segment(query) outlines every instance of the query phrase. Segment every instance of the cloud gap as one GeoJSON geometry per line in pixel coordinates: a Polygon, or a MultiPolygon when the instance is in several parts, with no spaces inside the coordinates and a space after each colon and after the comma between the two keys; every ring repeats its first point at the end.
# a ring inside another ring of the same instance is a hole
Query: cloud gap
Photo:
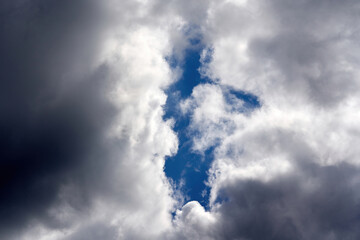
{"type": "MultiPolygon", "coordinates": [[[[179,141],[179,148],[177,154],[166,158],[164,170],[166,175],[173,184],[175,189],[180,189],[184,196],[184,201],[198,201],[204,206],[206,210],[209,210],[209,198],[210,188],[207,182],[209,173],[208,172],[214,159],[214,151],[221,143],[221,138],[217,139],[214,144],[210,145],[203,151],[197,151],[194,147],[194,137],[202,134],[195,129],[191,129],[192,116],[191,112],[184,113],[180,105],[185,101],[192,98],[193,90],[198,86],[206,85],[219,86],[226,103],[231,107],[231,111],[237,112],[245,114],[261,106],[260,102],[257,96],[245,91],[238,90],[230,86],[220,85],[214,80],[201,73],[202,65],[211,62],[213,51],[204,45],[202,37],[197,26],[191,26],[184,29],[184,36],[187,41],[187,47],[184,51],[183,58],[173,55],[166,57],[166,60],[173,70],[181,68],[182,72],[182,76],[165,91],[168,97],[164,108],[165,112],[163,120],[174,119],[175,121],[173,129],[177,134],[179,141]]],[[[224,124],[228,125],[232,129],[233,123],[224,119],[224,124]]]]}

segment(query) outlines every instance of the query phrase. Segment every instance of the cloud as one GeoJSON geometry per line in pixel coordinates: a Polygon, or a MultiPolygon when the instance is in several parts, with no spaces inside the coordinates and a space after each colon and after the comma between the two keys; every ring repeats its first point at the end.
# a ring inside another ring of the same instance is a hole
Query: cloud
{"type": "MultiPolygon", "coordinates": [[[[232,120],[228,113],[230,110],[227,104],[222,90],[220,86],[209,84],[202,84],[197,86],[193,89],[192,96],[184,101],[180,104],[183,114],[191,114],[190,133],[193,137],[193,151],[203,152],[210,147],[217,145],[218,142],[221,142],[222,138],[230,133],[233,128],[232,120]]],[[[242,106],[242,102],[239,100],[238,104],[241,109],[242,106]]]]}
{"type": "Polygon", "coordinates": [[[329,0],[289,2],[281,0],[265,1],[114,1],[27,1],[17,0],[0,3],[0,64],[2,68],[0,88],[0,239],[42,239],[255,239],[359,239],[359,149],[359,64],[358,2],[350,0],[339,2],[329,0]],[[188,202],[172,216],[179,193],[173,189],[164,172],[164,158],[177,152],[178,139],[172,129],[175,119],[163,120],[166,90],[178,77],[178,69],[172,70],[167,61],[171,55],[180,60],[191,36],[183,37],[184,28],[196,28],[195,34],[207,46],[202,55],[200,73],[211,81],[195,86],[190,97],[179,103],[184,114],[190,115],[189,135],[193,136],[193,151],[204,153],[213,146],[214,160],[210,169],[207,185],[211,188],[209,206],[202,206],[196,201],[188,202]],[[247,105],[246,98],[237,97],[239,92],[257,97],[258,105],[247,105]]]}
{"type": "Polygon", "coordinates": [[[175,222],[174,220],[176,230],[171,232],[170,234],[165,237],[165,239],[211,239],[210,237],[214,231],[211,227],[215,225],[216,219],[213,215],[205,211],[203,207],[196,201],[191,201],[184,205],[182,209],[177,212],[175,222]]]}
{"type": "Polygon", "coordinates": [[[157,27],[158,22],[166,21],[166,25],[177,24],[176,21],[169,21],[163,16],[156,17],[146,16],[147,3],[124,1],[108,1],[101,3],[90,1],[80,1],[76,3],[69,1],[16,1],[0,4],[6,17],[2,24],[1,53],[2,73],[0,87],[1,168],[0,201],[1,206],[0,239],[87,239],[93,230],[103,239],[124,238],[152,238],[171,226],[171,211],[175,203],[171,196],[172,191],[163,171],[165,155],[172,155],[177,149],[177,138],[171,129],[172,121],[163,122],[162,117],[166,96],[162,90],[172,82],[172,73],[165,59],[171,52],[167,27],[157,27]],[[146,24],[140,23],[148,18],[146,24]]]}
{"type": "Polygon", "coordinates": [[[359,169],[347,164],[323,167],[315,164],[301,164],[294,172],[281,175],[269,181],[264,181],[252,179],[234,179],[229,183],[219,190],[219,201],[211,212],[207,212],[197,203],[191,202],[184,206],[182,211],[178,213],[179,218],[176,226],[178,230],[176,239],[265,239],[340,239],[356,239],[359,235],[358,207],[359,195],[356,190],[359,186],[359,169]]]}
{"type": "Polygon", "coordinates": [[[216,82],[216,86],[197,86],[189,99],[184,102],[187,110],[194,114],[189,128],[198,133],[193,138],[196,146],[203,150],[217,137],[221,139],[214,151],[215,159],[210,170],[208,183],[211,188],[210,207],[209,213],[215,220],[204,225],[200,238],[195,234],[185,237],[181,233],[193,227],[185,221],[179,224],[179,239],[222,239],[355,239],[359,234],[357,230],[359,197],[356,193],[358,181],[359,152],[357,148],[359,128],[356,123],[359,119],[357,112],[360,103],[358,95],[358,49],[357,18],[354,14],[359,5],[353,1],[346,1],[340,5],[332,1],[305,1],[294,3],[283,1],[250,1],[239,4],[213,1],[209,8],[204,37],[209,46],[203,53],[204,60],[200,73],[216,82]],[[224,101],[225,93],[200,90],[220,86],[246,91],[256,95],[261,103],[261,107],[247,113],[230,111],[233,103],[224,101]],[[221,126],[223,119],[232,123],[232,131],[221,126]],[[208,99],[217,99],[215,104],[208,99]]]}
{"type": "Polygon", "coordinates": [[[302,101],[321,106],[332,106],[346,100],[349,94],[354,95],[359,87],[356,80],[358,76],[356,54],[358,50],[358,37],[356,24],[349,24],[357,20],[354,10],[359,6],[353,1],[346,1],[340,6],[330,1],[319,1],[315,3],[308,1],[290,4],[283,1],[272,1],[271,3],[263,1],[256,1],[239,6],[229,3],[220,3],[210,10],[207,39],[214,48],[213,61],[209,64],[208,73],[211,77],[221,79],[222,83],[259,94],[266,102],[273,101],[281,101],[283,94],[288,94],[286,101],[295,104],[302,101]],[[235,24],[240,21],[240,28],[235,24]],[[242,18],[236,21],[232,18],[242,18]],[[228,16],[226,18],[220,17],[224,15],[228,16]],[[220,27],[224,25],[228,28],[220,27]]]}
{"type": "Polygon", "coordinates": [[[358,226],[359,222],[357,213],[359,198],[356,190],[359,183],[359,174],[358,169],[346,164],[335,166],[322,167],[312,164],[299,167],[296,172],[289,175],[282,176],[268,182],[264,182],[256,180],[241,180],[235,181],[222,189],[223,193],[222,197],[226,197],[227,201],[220,205],[218,210],[221,215],[220,219],[222,229],[220,239],[260,239],[264,238],[275,239],[311,239],[315,238],[322,239],[353,239],[359,237],[358,226]]]}

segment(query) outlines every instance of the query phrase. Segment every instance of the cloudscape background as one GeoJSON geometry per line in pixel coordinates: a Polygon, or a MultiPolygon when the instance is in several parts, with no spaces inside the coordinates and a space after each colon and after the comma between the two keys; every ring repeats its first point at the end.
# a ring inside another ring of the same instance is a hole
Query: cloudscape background
{"type": "Polygon", "coordinates": [[[279,240],[336,239],[351,240],[360,238],[360,1],[302,0],[298,1],[276,0],[169,0],[60,0],[4,0],[0,4],[0,240],[35,240],[200,239],[279,240]]]}

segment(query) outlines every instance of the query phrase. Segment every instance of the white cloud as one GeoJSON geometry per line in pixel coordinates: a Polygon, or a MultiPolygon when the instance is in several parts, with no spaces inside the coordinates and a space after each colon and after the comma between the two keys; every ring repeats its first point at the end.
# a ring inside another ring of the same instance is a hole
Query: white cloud
{"type": "MultiPolygon", "coordinates": [[[[171,72],[163,56],[169,53],[167,41],[168,37],[166,31],[141,27],[131,32],[127,33],[126,37],[118,40],[117,46],[106,60],[105,64],[109,69],[109,74],[113,82],[113,86],[111,92],[108,96],[118,110],[118,116],[110,127],[104,140],[107,146],[106,155],[94,160],[111,162],[105,176],[101,176],[104,182],[99,188],[99,195],[92,197],[93,204],[91,212],[87,211],[81,222],[76,223],[72,233],[65,239],[88,239],[88,229],[104,226],[104,232],[105,236],[129,239],[155,239],[162,232],[168,229],[171,225],[171,217],[170,213],[175,203],[171,196],[172,191],[163,171],[165,155],[170,155],[176,152],[177,146],[177,139],[171,128],[171,121],[166,122],[162,121],[163,107],[167,98],[162,89],[172,82],[171,72]],[[114,233],[109,235],[109,229],[114,233]]],[[[96,235],[91,237],[98,239],[96,235]]]]}
{"type": "MultiPolygon", "coordinates": [[[[258,193],[271,191],[273,182],[283,181],[284,176],[297,176],[297,172],[306,172],[297,181],[309,182],[320,188],[327,188],[327,183],[307,174],[318,167],[326,176],[331,169],[336,169],[333,178],[338,180],[340,184],[347,184],[338,174],[343,174],[342,166],[349,164],[356,170],[359,165],[360,153],[357,147],[359,143],[359,116],[358,112],[360,100],[359,87],[358,54],[359,50],[358,21],[354,9],[358,9],[358,4],[353,1],[346,1],[341,4],[331,1],[304,1],[297,3],[291,3],[284,1],[250,1],[243,5],[214,1],[209,10],[205,34],[205,38],[210,46],[206,51],[212,53],[210,62],[203,61],[202,74],[218,82],[218,86],[199,86],[195,88],[191,98],[185,101],[184,107],[193,114],[190,128],[201,133],[194,137],[195,146],[202,151],[218,137],[220,144],[215,150],[215,159],[210,172],[211,200],[212,208],[209,213],[217,217],[218,234],[222,234],[228,221],[236,221],[231,216],[231,207],[235,213],[242,203],[235,192],[240,191],[246,199],[247,192],[251,196],[250,190],[238,190],[248,181],[258,182],[266,186],[258,193]],[[262,106],[251,113],[228,112],[229,104],[223,101],[223,93],[214,90],[202,91],[207,88],[219,89],[219,86],[229,86],[236,89],[248,91],[258,96],[262,106]],[[228,131],[221,124],[223,118],[234,124],[234,130],[228,131]],[[225,198],[225,202],[219,203],[219,198],[225,198]],[[230,212],[224,212],[225,205],[230,212]]],[[[239,222],[252,216],[244,212],[238,212],[239,223],[234,223],[234,235],[211,235],[216,239],[232,239],[236,237],[247,239],[263,239],[259,236],[243,231],[235,232],[235,228],[241,228],[247,224],[239,222]]],[[[311,229],[307,238],[319,237],[323,239],[335,239],[341,236],[357,236],[358,232],[347,232],[343,235],[334,228],[326,229],[311,229]]],[[[278,237],[290,236],[305,237],[303,226],[295,224],[294,229],[278,237]]],[[[328,220],[311,218],[315,216],[307,216],[308,220],[320,225],[328,220]]],[[[300,221],[300,215],[292,215],[290,221],[300,221]]],[[[297,211],[292,202],[288,211],[297,211]]],[[[305,208],[311,208],[311,203],[306,203],[305,208]]],[[[354,195],[348,198],[359,201],[354,195]]],[[[276,221],[276,214],[269,215],[276,221]]],[[[270,210],[265,207],[259,212],[270,210]]],[[[359,179],[355,177],[354,182],[358,183],[359,179]]],[[[349,188],[356,190],[350,183],[349,188]]],[[[204,52],[203,59],[209,53],[204,52]]],[[[323,192],[321,197],[329,195],[323,192]]],[[[315,197],[309,194],[308,199],[315,197]]],[[[254,222],[253,226],[261,226],[254,222]]],[[[342,214],[340,209],[336,214],[342,214]]],[[[284,194],[292,192],[287,190],[284,194]]]]}
{"type": "Polygon", "coordinates": [[[165,237],[171,239],[190,239],[209,240],[214,238],[212,237],[216,220],[215,216],[206,211],[197,201],[191,201],[184,205],[182,209],[177,211],[176,218],[174,222],[174,230],[170,234],[165,237]]]}

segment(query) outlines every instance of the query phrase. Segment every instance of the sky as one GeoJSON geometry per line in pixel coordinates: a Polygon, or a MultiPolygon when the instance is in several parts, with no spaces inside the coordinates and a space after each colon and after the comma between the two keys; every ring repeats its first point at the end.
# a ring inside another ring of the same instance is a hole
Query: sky
{"type": "Polygon", "coordinates": [[[4,0],[0,5],[0,240],[110,240],[126,239],[203,240],[278,240],[337,239],[352,240],[360,238],[360,55],[360,3],[355,0],[303,0],[297,1],[275,0],[170,0],[77,0],[4,0]]]}

